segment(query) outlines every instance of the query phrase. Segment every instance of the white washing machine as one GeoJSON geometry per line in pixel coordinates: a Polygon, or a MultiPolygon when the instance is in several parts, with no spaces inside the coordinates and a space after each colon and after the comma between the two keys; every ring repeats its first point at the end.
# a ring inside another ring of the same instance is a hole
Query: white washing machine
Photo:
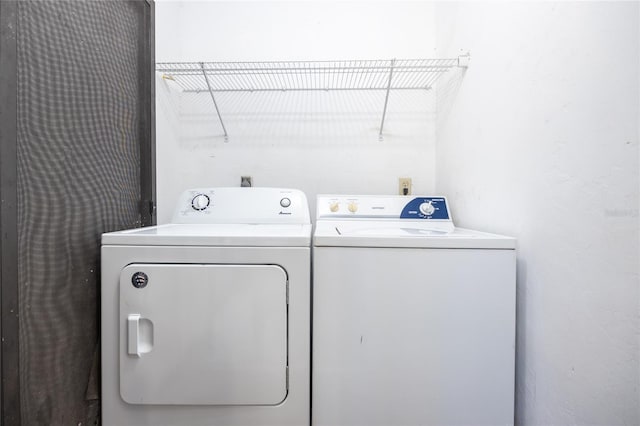
{"type": "Polygon", "coordinates": [[[101,340],[102,350],[102,424],[107,426],[286,425],[309,425],[310,407],[310,252],[311,228],[307,200],[303,193],[296,190],[265,188],[200,188],[182,193],[171,224],[104,234],[102,238],[101,340]]]}
{"type": "Polygon", "coordinates": [[[313,256],[312,424],[316,426],[385,425],[508,425],[514,422],[515,288],[516,268],[515,242],[512,238],[455,228],[445,197],[403,196],[327,196],[318,196],[313,256]]]}

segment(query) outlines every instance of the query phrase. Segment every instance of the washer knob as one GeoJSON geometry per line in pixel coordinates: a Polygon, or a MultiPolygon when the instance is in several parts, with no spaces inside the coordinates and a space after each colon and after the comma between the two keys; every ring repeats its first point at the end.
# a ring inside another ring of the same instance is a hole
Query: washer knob
{"type": "Polygon", "coordinates": [[[332,202],[331,204],[330,202],[329,208],[331,212],[337,212],[339,209],[339,203],[337,202],[332,202]]]}
{"type": "Polygon", "coordinates": [[[427,216],[431,216],[434,213],[435,209],[431,202],[429,201],[430,202],[425,202],[420,205],[419,209],[421,213],[427,216]]]}
{"type": "Polygon", "coordinates": [[[210,200],[208,196],[204,194],[197,194],[192,200],[192,208],[197,211],[201,211],[206,209],[209,205],[210,204],[210,200]]]}
{"type": "Polygon", "coordinates": [[[355,213],[358,209],[358,205],[354,202],[350,202],[348,205],[348,209],[351,213],[355,213]]]}

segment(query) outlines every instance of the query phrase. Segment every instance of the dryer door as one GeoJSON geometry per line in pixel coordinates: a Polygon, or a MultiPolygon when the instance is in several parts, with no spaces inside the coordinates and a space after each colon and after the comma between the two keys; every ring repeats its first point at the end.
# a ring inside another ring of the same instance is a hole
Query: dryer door
{"type": "Polygon", "coordinates": [[[124,401],[134,404],[273,405],[283,401],[287,393],[287,276],[284,269],[275,265],[139,264],[130,264],[121,271],[120,282],[120,392],[124,401]]]}

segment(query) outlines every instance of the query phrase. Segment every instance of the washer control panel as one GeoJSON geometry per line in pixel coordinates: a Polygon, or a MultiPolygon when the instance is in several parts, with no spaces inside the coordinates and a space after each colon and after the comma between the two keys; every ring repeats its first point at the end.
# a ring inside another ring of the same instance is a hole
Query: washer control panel
{"type": "Polygon", "coordinates": [[[402,219],[425,219],[446,220],[450,220],[446,201],[444,197],[419,197],[415,198],[405,205],[401,212],[400,217],[402,219]]]}
{"type": "Polygon", "coordinates": [[[252,187],[248,188],[236,187],[232,188],[197,188],[184,191],[181,195],[174,213],[172,223],[254,223],[258,224],[279,223],[310,223],[307,199],[301,191],[293,189],[269,188],[252,187]]]}
{"type": "Polygon", "coordinates": [[[418,220],[451,221],[451,217],[446,199],[442,196],[385,196],[367,195],[361,196],[339,195],[319,195],[317,201],[317,219],[343,219],[347,218],[362,219],[368,218],[381,220],[386,219],[411,219],[418,220]]]}

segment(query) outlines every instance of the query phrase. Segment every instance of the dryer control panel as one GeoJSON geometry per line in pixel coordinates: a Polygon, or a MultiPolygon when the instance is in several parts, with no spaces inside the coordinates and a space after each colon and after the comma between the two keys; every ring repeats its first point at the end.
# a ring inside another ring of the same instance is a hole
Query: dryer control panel
{"type": "Polygon", "coordinates": [[[294,189],[250,187],[252,188],[231,187],[229,188],[197,188],[184,191],[181,195],[174,213],[172,223],[201,223],[205,224],[226,223],[248,224],[246,223],[265,224],[273,223],[286,224],[310,224],[310,219],[307,200],[305,194],[301,191],[294,189]]]}
{"type": "Polygon", "coordinates": [[[391,219],[395,220],[402,219],[424,220],[448,222],[452,221],[446,198],[442,196],[391,196],[369,195],[319,195],[317,201],[317,219],[324,219],[365,219],[369,218],[378,220],[391,219]]]}

